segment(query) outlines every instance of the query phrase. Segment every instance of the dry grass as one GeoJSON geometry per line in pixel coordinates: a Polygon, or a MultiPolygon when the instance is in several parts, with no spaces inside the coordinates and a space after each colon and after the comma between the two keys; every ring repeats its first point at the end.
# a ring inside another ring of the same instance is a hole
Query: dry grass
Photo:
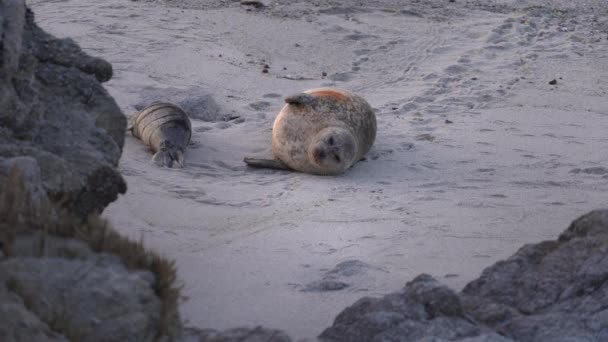
{"type": "MultiPolygon", "coordinates": [[[[91,216],[83,222],[51,202],[47,198],[33,199],[27,189],[22,172],[16,166],[11,171],[0,197],[0,241],[4,247],[6,256],[11,257],[11,244],[17,233],[35,230],[44,231],[43,235],[50,234],[68,238],[73,238],[87,243],[92,250],[99,253],[103,252],[118,255],[129,269],[150,270],[155,276],[156,282],[154,288],[162,303],[161,321],[158,330],[158,339],[164,336],[172,339],[175,333],[172,328],[174,322],[178,321],[177,304],[180,289],[176,284],[176,270],[175,263],[164,258],[154,252],[146,250],[141,242],[133,241],[120,235],[110,227],[109,223],[98,216],[91,216]]],[[[44,237],[37,249],[37,254],[42,257],[45,250],[44,237]]],[[[65,332],[66,324],[52,324],[65,332]]]]}

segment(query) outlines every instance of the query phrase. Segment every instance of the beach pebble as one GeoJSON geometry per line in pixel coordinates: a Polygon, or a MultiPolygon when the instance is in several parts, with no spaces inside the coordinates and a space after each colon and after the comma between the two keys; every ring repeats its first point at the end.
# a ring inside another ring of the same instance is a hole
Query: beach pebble
{"type": "Polygon", "coordinates": [[[264,7],[266,6],[263,1],[255,0],[241,0],[240,3],[242,5],[248,6],[252,6],[258,8],[264,7]]]}
{"type": "Polygon", "coordinates": [[[318,292],[334,291],[338,291],[346,288],[350,286],[350,285],[344,282],[333,279],[322,279],[324,280],[317,281],[307,284],[303,291],[318,292]]]}
{"type": "Polygon", "coordinates": [[[231,124],[226,122],[220,122],[216,124],[215,127],[219,129],[225,129],[231,127],[231,124]]]}

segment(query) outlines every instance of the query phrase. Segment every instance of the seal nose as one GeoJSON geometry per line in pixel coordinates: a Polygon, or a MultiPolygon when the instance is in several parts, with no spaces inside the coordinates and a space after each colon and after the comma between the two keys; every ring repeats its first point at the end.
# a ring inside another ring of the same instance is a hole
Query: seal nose
{"type": "Polygon", "coordinates": [[[326,156],[326,154],[324,150],[319,150],[317,154],[319,158],[320,159],[324,159],[326,156]]]}
{"type": "Polygon", "coordinates": [[[316,161],[318,162],[322,160],[326,157],[326,152],[324,148],[320,146],[316,146],[315,148],[314,146],[313,154],[316,161]]]}

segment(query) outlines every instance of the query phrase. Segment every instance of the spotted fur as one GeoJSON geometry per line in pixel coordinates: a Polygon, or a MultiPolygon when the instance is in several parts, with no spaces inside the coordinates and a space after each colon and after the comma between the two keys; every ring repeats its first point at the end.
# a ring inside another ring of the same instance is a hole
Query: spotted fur
{"type": "Polygon", "coordinates": [[[322,175],[342,173],[365,155],[370,149],[374,142],[376,134],[376,117],[370,105],[361,97],[337,88],[316,88],[286,98],[287,103],[276,118],[273,127],[272,151],[275,158],[291,169],[302,172],[322,175]]]}

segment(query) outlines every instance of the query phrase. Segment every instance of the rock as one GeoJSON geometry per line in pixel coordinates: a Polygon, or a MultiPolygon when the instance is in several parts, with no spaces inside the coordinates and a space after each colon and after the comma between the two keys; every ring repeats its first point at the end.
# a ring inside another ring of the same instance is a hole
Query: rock
{"type": "Polygon", "coordinates": [[[580,173],[592,175],[604,175],[608,174],[608,168],[602,167],[588,167],[590,168],[586,168],[580,169],[582,168],[576,168],[571,170],[570,173],[578,174],[580,173]]]}
{"type": "Polygon", "coordinates": [[[58,236],[46,234],[40,231],[29,231],[27,232],[21,232],[14,237],[10,247],[10,253],[11,257],[36,257],[41,256],[48,257],[74,259],[85,259],[94,253],[85,242],[69,238],[63,238],[58,236]]]}
{"type": "Polygon", "coordinates": [[[469,311],[477,320],[503,332],[515,340],[530,341],[567,341],[580,340],[597,341],[608,340],[608,210],[598,210],[583,216],[573,222],[557,241],[547,241],[522,247],[515,255],[486,269],[479,278],[468,284],[463,290],[463,294],[471,297],[470,302],[475,303],[477,297],[489,300],[495,305],[493,310],[486,305],[482,306],[483,310],[476,309],[469,311]],[[493,317],[505,311],[509,310],[506,321],[496,321],[493,317]]]}
{"type": "Polygon", "coordinates": [[[212,96],[203,89],[199,87],[193,87],[186,89],[181,89],[173,87],[165,88],[160,88],[146,87],[142,93],[142,100],[134,106],[137,110],[141,110],[148,106],[153,102],[157,101],[164,102],[173,103],[177,105],[188,114],[191,118],[209,122],[214,122],[223,120],[222,111],[212,96]]]}
{"type": "Polygon", "coordinates": [[[85,222],[58,208],[49,200],[44,190],[37,161],[31,157],[17,157],[0,161],[0,233],[0,312],[3,318],[0,323],[0,340],[5,341],[152,341],[161,336],[177,337],[178,316],[175,308],[178,292],[174,286],[175,274],[171,263],[147,251],[140,244],[123,239],[103,222],[90,217],[85,222]]]}
{"type": "Polygon", "coordinates": [[[341,290],[352,286],[356,282],[365,282],[364,276],[368,275],[369,271],[378,271],[387,272],[383,269],[371,266],[359,260],[348,260],[338,264],[332,269],[325,273],[320,280],[314,281],[305,285],[302,291],[318,292],[333,291],[341,290]]]}
{"type": "Polygon", "coordinates": [[[174,264],[147,250],[139,243],[124,239],[97,216],[120,193],[126,192],[126,184],[116,168],[124,141],[126,118],[99,82],[108,80],[112,74],[111,65],[103,60],[88,56],[70,39],[56,39],[35,26],[33,13],[26,8],[23,0],[0,0],[0,295],[0,341],[173,341],[178,339],[181,328],[176,306],[179,292],[175,284],[176,278],[174,264]]]}
{"type": "Polygon", "coordinates": [[[161,301],[155,294],[153,288],[155,279],[152,273],[143,271],[129,273],[118,257],[100,254],[81,260],[70,260],[53,257],[46,258],[14,257],[0,263],[1,274],[0,283],[7,284],[12,293],[22,298],[27,309],[49,325],[53,331],[60,332],[70,340],[93,341],[153,341],[161,318],[161,301]]]}
{"type": "Polygon", "coordinates": [[[359,260],[348,260],[339,263],[332,269],[327,272],[325,276],[350,277],[363,274],[370,270],[382,270],[372,266],[359,260]]]}
{"type": "Polygon", "coordinates": [[[329,278],[330,279],[323,279],[316,281],[314,281],[306,285],[302,290],[303,291],[315,292],[338,291],[346,288],[351,285],[342,281],[329,278]]]}
{"type": "Polygon", "coordinates": [[[268,110],[272,105],[273,104],[267,101],[258,101],[249,104],[250,107],[255,110],[260,111],[268,110]]]}
{"type": "Polygon", "coordinates": [[[256,8],[261,8],[266,6],[269,4],[265,3],[268,1],[254,0],[241,0],[240,3],[242,5],[248,6],[252,6],[256,8]]]}
{"type": "Polygon", "coordinates": [[[292,342],[291,338],[282,331],[264,328],[259,326],[254,328],[240,328],[230,329],[222,332],[211,329],[206,329],[202,330],[189,328],[185,330],[182,338],[182,342],[292,342]]]}
{"type": "Polygon", "coordinates": [[[49,206],[49,201],[45,190],[42,184],[42,180],[40,168],[37,161],[33,157],[24,156],[6,159],[0,157],[0,188],[5,189],[0,197],[0,216],[7,220],[9,219],[9,210],[19,216],[13,218],[15,223],[30,223],[40,216],[43,209],[49,206]],[[17,184],[23,185],[23,188],[16,187],[17,184]]]}
{"type": "Polygon", "coordinates": [[[0,158],[9,158],[28,155],[37,161],[44,189],[54,201],[60,199],[63,206],[83,218],[92,213],[100,212],[121,193],[126,192],[126,184],[116,168],[124,141],[126,119],[114,101],[99,82],[109,80],[112,74],[111,65],[101,59],[88,56],[70,39],[57,39],[41,30],[35,23],[33,13],[26,8],[23,0],[0,0],[0,64],[0,158]]]}
{"type": "Polygon", "coordinates": [[[27,309],[22,298],[9,290],[4,282],[0,282],[0,317],[3,317],[0,321],[0,335],[4,341],[61,342],[68,342],[68,339],[62,335],[53,331],[47,324],[43,322],[34,314],[27,309]]]}
{"type": "Polygon", "coordinates": [[[419,276],[405,286],[402,291],[379,298],[363,298],[337,316],[333,325],[322,333],[319,338],[323,341],[545,341],[608,341],[608,209],[594,211],[574,221],[558,239],[524,246],[513,256],[486,269],[479,278],[471,282],[458,294],[426,275],[419,276]]]}
{"type": "Polygon", "coordinates": [[[419,341],[425,337],[429,337],[448,340],[454,340],[478,336],[483,332],[482,328],[468,319],[465,315],[458,295],[450,289],[434,280],[431,276],[422,274],[409,283],[402,291],[379,298],[363,298],[350,307],[341,312],[336,318],[333,325],[324,331],[318,338],[322,341],[419,341]]]}

